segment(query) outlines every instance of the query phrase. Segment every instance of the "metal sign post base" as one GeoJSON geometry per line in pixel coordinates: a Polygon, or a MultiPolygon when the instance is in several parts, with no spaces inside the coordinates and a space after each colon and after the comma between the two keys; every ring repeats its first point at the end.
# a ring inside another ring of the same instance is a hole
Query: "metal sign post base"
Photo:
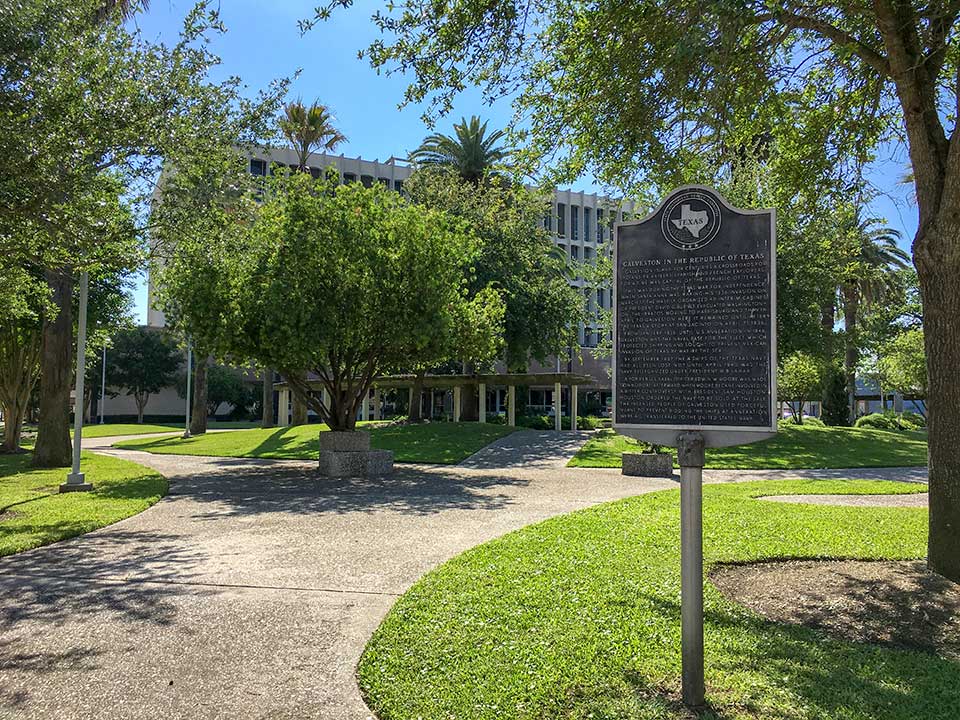
{"type": "Polygon", "coordinates": [[[682,698],[685,705],[692,708],[702,707],[705,702],[703,621],[703,564],[702,541],[702,473],[704,462],[704,437],[700,432],[681,433],[677,439],[678,457],[681,473],[681,605],[682,627],[682,698]]]}

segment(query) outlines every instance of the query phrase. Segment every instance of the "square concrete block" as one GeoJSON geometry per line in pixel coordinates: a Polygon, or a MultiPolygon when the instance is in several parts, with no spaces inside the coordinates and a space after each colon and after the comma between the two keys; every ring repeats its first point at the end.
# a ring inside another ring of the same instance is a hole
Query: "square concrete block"
{"type": "Polygon", "coordinates": [[[631,476],[652,477],[673,477],[673,456],[668,453],[622,453],[622,474],[631,476]]]}
{"type": "Polygon", "coordinates": [[[383,450],[349,451],[321,450],[319,456],[319,475],[327,477],[377,477],[392,474],[394,457],[393,451],[383,450]]]}

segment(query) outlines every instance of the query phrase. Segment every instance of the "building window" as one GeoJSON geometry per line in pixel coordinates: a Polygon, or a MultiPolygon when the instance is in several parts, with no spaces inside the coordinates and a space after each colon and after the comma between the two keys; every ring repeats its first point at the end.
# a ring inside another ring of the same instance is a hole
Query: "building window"
{"type": "Polygon", "coordinates": [[[584,232],[584,239],[589,241],[591,237],[591,208],[585,206],[583,210],[584,232]]]}
{"type": "Polygon", "coordinates": [[[579,258],[579,248],[576,246],[571,246],[570,253],[571,251],[571,256],[573,260],[578,260],[579,258]]]}
{"type": "Polygon", "coordinates": [[[311,167],[310,166],[309,171],[313,179],[319,179],[321,176],[321,168],[311,167]]]}
{"type": "Polygon", "coordinates": [[[604,299],[605,291],[601,288],[596,291],[596,301],[599,308],[605,308],[604,299]]]}
{"type": "Polygon", "coordinates": [[[343,173],[343,180],[344,184],[348,184],[354,182],[356,182],[357,178],[356,174],[348,173],[343,173]]]}
{"type": "Polygon", "coordinates": [[[602,243],[604,238],[604,228],[603,224],[604,216],[604,211],[601,207],[596,210],[596,240],[598,243],[602,243]]]}
{"type": "Polygon", "coordinates": [[[267,172],[267,164],[265,160],[255,158],[250,160],[250,174],[257,176],[266,176],[267,172]]]}
{"type": "Polygon", "coordinates": [[[570,208],[571,218],[571,238],[576,241],[579,237],[579,207],[572,204],[570,208]]]}
{"type": "Polygon", "coordinates": [[[561,237],[565,237],[565,205],[562,203],[557,203],[557,234],[561,237]]]}
{"type": "Polygon", "coordinates": [[[388,189],[390,188],[390,179],[388,178],[379,178],[378,180],[382,185],[388,189]]]}
{"type": "Polygon", "coordinates": [[[584,250],[584,260],[588,261],[592,259],[594,254],[592,248],[590,247],[585,247],[584,250]]]}
{"type": "Polygon", "coordinates": [[[401,180],[395,180],[394,183],[394,190],[399,193],[403,193],[403,181],[401,180]]]}
{"type": "Polygon", "coordinates": [[[552,231],[552,224],[551,220],[552,220],[549,210],[543,215],[542,225],[544,229],[548,231],[552,231]]]}
{"type": "Polygon", "coordinates": [[[374,180],[373,176],[365,175],[361,175],[360,180],[365,188],[370,188],[373,186],[374,180]]]}

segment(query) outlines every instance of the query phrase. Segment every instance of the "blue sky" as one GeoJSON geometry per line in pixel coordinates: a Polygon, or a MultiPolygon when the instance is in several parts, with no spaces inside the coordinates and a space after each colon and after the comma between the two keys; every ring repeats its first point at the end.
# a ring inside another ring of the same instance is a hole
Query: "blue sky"
{"type": "MultiPolygon", "coordinates": [[[[339,127],[349,140],[339,150],[349,155],[384,161],[392,156],[404,157],[430,132],[421,120],[422,108],[412,106],[397,110],[407,83],[403,77],[379,75],[356,54],[379,35],[370,17],[383,3],[359,0],[349,9],[336,11],[332,19],[319,25],[302,37],[296,21],[310,17],[318,0],[223,0],[220,5],[221,18],[229,32],[216,38],[211,48],[224,60],[218,76],[238,75],[254,92],[276,78],[302,72],[292,87],[292,97],[302,96],[305,101],[317,99],[332,108],[339,127]]],[[[904,232],[904,244],[907,248],[916,230],[916,209],[909,200],[909,190],[896,181],[905,173],[905,152],[893,149],[893,160],[878,164],[870,179],[886,194],[873,202],[873,214],[887,219],[889,225],[904,232]]],[[[146,38],[175,42],[184,15],[193,7],[193,0],[152,0],[150,10],[134,20],[146,38]]],[[[450,117],[439,121],[437,130],[447,132],[453,119],[476,114],[490,120],[490,126],[505,126],[512,112],[507,102],[484,107],[478,92],[468,91],[460,97],[450,117]]],[[[136,312],[141,323],[146,319],[146,283],[141,279],[135,291],[136,312]]],[[[594,186],[588,177],[574,187],[588,191],[594,186]]]]}

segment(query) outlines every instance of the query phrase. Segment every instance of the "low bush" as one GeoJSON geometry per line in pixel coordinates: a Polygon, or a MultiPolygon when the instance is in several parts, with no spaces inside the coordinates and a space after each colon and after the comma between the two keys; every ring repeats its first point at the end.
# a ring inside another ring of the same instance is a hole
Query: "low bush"
{"type": "Polygon", "coordinates": [[[892,431],[917,430],[924,428],[926,424],[924,419],[916,413],[908,412],[899,415],[893,411],[888,410],[881,413],[873,413],[862,416],[855,422],[855,427],[888,430],[892,431]]]}
{"type": "MultiPolygon", "coordinates": [[[[825,427],[825,423],[816,417],[804,417],[802,425],[816,427],[825,427]]],[[[783,418],[778,421],[778,427],[794,427],[798,425],[794,419],[790,418],[783,418]]]]}

